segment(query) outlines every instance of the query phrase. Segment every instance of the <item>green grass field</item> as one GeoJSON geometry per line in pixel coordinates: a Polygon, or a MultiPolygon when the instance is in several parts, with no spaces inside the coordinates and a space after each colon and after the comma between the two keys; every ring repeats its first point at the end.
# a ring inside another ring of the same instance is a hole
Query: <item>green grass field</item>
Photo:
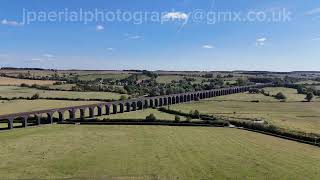
{"type": "MultiPolygon", "coordinates": [[[[109,120],[116,119],[129,119],[144,120],[148,115],[153,114],[156,116],[157,120],[175,120],[175,115],[170,114],[158,111],[157,109],[144,109],[146,110],[138,111],[133,111],[128,113],[118,114],[113,114],[106,116],[97,117],[97,118],[102,119],[111,119],[109,120]]],[[[186,120],[186,118],[185,117],[181,117],[180,116],[181,120],[186,120]]]]}
{"type": "Polygon", "coordinates": [[[61,85],[51,85],[48,87],[52,89],[67,90],[72,90],[72,87],[77,86],[74,84],[63,84],[61,85]]]}
{"type": "Polygon", "coordinates": [[[126,73],[115,73],[113,74],[91,74],[83,75],[79,76],[79,80],[88,81],[92,81],[97,79],[98,78],[106,79],[121,80],[126,78],[130,76],[130,74],[126,73]]]}
{"type": "Polygon", "coordinates": [[[203,79],[204,80],[208,80],[206,78],[198,77],[183,76],[179,75],[160,75],[162,76],[158,76],[156,80],[159,83],[171,83],[173,81],[177,81],[182,80],[186,77],[189,78],[193,78],[196,80],[193,82],[197,83],[201,83],[203,79]]]}
{"type": "Polygon", "coordinates": [[[23,100],[14,100],[12,101],[0,101],[0,115],[13,113],[24,112],[42,110],[56,108],[61,108],[71,106],[83,105],[90,104],[94,104],[99,102],[89,101],[72,101],[52,100],[29,100],[31,101],[23,100]]]}
{"type": "Polygon", "coordinates": [[[217,97],[187,104],[181,104],[170,107],[176,110],[180,110],[184,112],[189,112],[196,109],[205,114],[221,115],[229,117],[258,119],[263,120],[278,126],[289,129],[307,132],[320,133],[320,102],[312,102],[310,103],[302,102],[305,96],[296,94],[294,89],[280,88],[266,88],[272,94],[282,91],[288,98],[287,102],[279,102],[272,97],[268,97],[260,94],[250,94],[246,93],[217,97]],[[251,102],[257,100],[261,101],[259,103],[251,102]]]}
{"type": "Polygon", "coordinates": [[[312,146],[255,133],[235,129],[217,128],[187,127],[134,126],[86,126],[64,125],[54,125],[0,132],[0,139],[0,177],[6,179],[121,179],[318,179],[320,175],[320,149],[312,146]]]}
{"type": "Polygon", "coordinates": [[[32,97],[35,93],[39,93],[40,97],[47,98],[67,98],[74,99],[78,98],[87,99],[112,99],[116,100],[120,99],[121,95],[121,94],[109,92],[85,92],[65,91],[53,91],[41,90],[29,88],[20,87],[12,86],[0,86],[0,96],[3,97],[10,97],[8,98],[17,97],[32,97]]]}

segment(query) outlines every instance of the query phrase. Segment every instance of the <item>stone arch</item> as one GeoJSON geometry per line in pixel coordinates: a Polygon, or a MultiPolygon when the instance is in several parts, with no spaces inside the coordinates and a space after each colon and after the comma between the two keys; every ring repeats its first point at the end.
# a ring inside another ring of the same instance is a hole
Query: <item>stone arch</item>
{"type": "Polygon", "coordinates": [[[164,106],[168,105],[168,97],[164,97],[163,100],[163,104],[164,106]]]}
{"type": "Polygon", "coordinates": [[[134,101],[131,103],[132,110],[135,111],[137,110],[137,103],[138,102],[134,101]]]}
{"type": "Polygon", "coordinates": [[[149,106],[149,102],[146,98],[144,101],[144,108],[148,108],[149,106]]]}
{"type": "Polygon", "coordinates": [[[190,100],[191,102],[191,95],[189,93],[186,98],[188,103],[190,100]]]}
{"type": "Polygon", "coordinates": [[[110,104],[106,104],[105,107],[105,115],[110,115],[110,111],[111,113],[110,108],[110,104]]]}
{"type": "Polygon", "coordinates": [[[154,101],[155,100],[151,99],[149,101],[149,107],[152,108],[154,107],[154,101]]]}
{"type": "Polygon", "coordinates": [[[175,97],[176,101],[176,104],[179,104],[180,103],[180,99],[179,96],[177,96],[175,97]]]}
{"type": "Polygon", "coordinates": [[[154,101],[154,106],[157,107],[159,106],[159,99],[155,98],[154,101]]]}
{"type": "Polygon", "coordinates": [[[171,100],[173,101],[170,103],[175,104],[176,104],[176,97],[172,96],[171,98],[173,98],[171,100]]]}
{"type": "Polygon", "coordinates": [[[173,104],[172,99],[172,97],[168,97],[168,105],[169,105],[173,104]]]}
{"type": "Polygon", "coordinates": [[[86,111],[89,109],[86,107],[78,109],[80,110],[80,120],[84,120],[86,116],[86,111]]]}
{"type": "Polygon", "coordinates": [[[44,112],[39,114],[40,118],[40,123],[43,124],[52,124],[53,122],[53,112],[44,112]]]}
{"type": "Polygon", "coordinates": [[[97,116],[102,116],[103,114],[103,107],[100,105],[99,105],[95,108],[97,108],[97,116]]]}
{"type": "Polygon", "coordinates": [[[144,105],[143,106],[143,102],[142,101],[138,101],[137,104],[138,110],[142,110],[144,105]]]}
{"type": "Polygon", "coordinates": [[[160,97],[159,100],[159,105],[160,107],[164,105],[163,98],[160,97]]]}
{"type": "Polygon", "coordinates": [[[124,111],[124,104],[123,103],[119,103],[119,113],[123,113],[124,111]]]}
{"type": "Polygon", "coordinates": [[[117,111],[118,107],[117,109],[117,104],[112,104],[112,112],[113,114],[117,114],[118,110],[117,111]]]}
{"type": "Polygon", "coordinates": [[[125,105],[126,109],[125,110],[126,112],[130,112],[131,110],[131,104],[128,102],[126,102],[125,105]]]}
{"type": "Polygon", "coordinates": [[[179,102],[182,103],[184,102],[184,96],[182,95],[180,95],[180,99],[179,102]]]}

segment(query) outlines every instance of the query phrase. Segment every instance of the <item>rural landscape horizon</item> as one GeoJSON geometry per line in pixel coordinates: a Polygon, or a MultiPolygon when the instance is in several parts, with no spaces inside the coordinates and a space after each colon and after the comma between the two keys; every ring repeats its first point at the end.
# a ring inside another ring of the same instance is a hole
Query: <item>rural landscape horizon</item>
{"type": "Polygon", "coordinates": [[[320,176],[320,38],[320,3],[316,1],[288,0],[247,0],[233,1],[213,0],[131,1],[99,0],[37,1],[1,0],[0,5],[0,95],[0,180],[59,179],[126,179],[130,180],[173,179],[263,179],[318,180],[320,176]]]}

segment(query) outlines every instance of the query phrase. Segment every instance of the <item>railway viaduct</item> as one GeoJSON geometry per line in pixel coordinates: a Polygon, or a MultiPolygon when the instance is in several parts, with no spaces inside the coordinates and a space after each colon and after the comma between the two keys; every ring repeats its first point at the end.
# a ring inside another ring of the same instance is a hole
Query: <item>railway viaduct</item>
{"type": "Polygon", "coordinates": [[[148,108],[158,107],[170,105],[190,102],[213,97],[245,92],[252,88],[263,88],[271,85],[269,84],[258,84],[258,85],[224,88],[193,92],[152,97],[145,97],[134,99],[120,101],[106,102],[97,104],[78,106],[69,107],[52,109],[37,111],[19,113],[3,115],[0,116],[0,121],[6,121],[8,125],[8,129],[13,129],[13,123],[18,121],[22,123],[22,127],[28,127],[28,121],[33,121],[37,125],[41,125],[42,121],[46,120],[45,124],[53,124],[54,117],[58,117],[59,121],[70,120],[76,119],[76,115],[79,115],[79,119],[83,121],[86,117],[91,118],[96,116],[100,116],[121,113],[133,111],[142,110],[148,108]]]}

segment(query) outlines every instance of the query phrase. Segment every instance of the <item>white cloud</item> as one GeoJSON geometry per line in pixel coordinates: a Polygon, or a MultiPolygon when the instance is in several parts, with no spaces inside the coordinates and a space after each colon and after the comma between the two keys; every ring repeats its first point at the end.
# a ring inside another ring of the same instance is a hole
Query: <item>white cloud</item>
{"type": "Polygon", "coordinates": [[[97,31],[103,31],[104,30],[104,26],[100,25],[97,25],[96,28],[97,31]]]}
{"type": "Polygon", "coordinates": [[[115,49],[110,47],[106,49],[109,51],[115,51],[115,49]]]}
{"type": "Polygon", "coordinates": [[[265,45],[265,44],[267,40],[267,38],[263,37],[262,38],[258,38],[256,41],[256,45],[258,46],[262,46],[265,45]]]}
{"type": "Polygon", "coordinates": [[[188,19],[188,15],[186,13],[180,12],[172,12],[165,14],[162,18],[165,20],[173,20],[171,21],[178,20],[186,20],[188,19]]]}
{"type": "Polygon", "coordinates": [[[320,8],[316,8],[311,10],[307,12],[306,11],[306,15],[311,15],[320,14],[320,8]]]}
{"type": "Polygon", "coordinates": [[[141,39],[141,36],[136,35],[134,36],[130,36],[127,38],[132,39],[141,39]]]}
{"type": "Polygon", "coordinates": [[[207,49],[213,49],[215,47],[213,45],[205,44],[207,45],[203,45],[202,48],[207,49]]]}
{"type": "Polygon", "coordinates": [[[123,35],[126,36],[127,39],[141,39],[142,37],[142,36],[130,34],[127,33],[123,35]]]}
{"type": "Polygon", "coordinates": [[[47,58],[54,58],[55,56],[51,54],[44,54],[43,56],[47,58]]]}
{"type": "Polygon", "coordinates": [[[15,26],[23,26],[23,23],[20,23],[16,21],[8,21],[10,20],[3,19],[1,22],[2,25],[15,26]]]}
{"type": "Polygon", "coordinates": [[[35,63],[40,63],[44,62],[44,60],[39,58],[33,58],[29,61],[35,63]]]}

